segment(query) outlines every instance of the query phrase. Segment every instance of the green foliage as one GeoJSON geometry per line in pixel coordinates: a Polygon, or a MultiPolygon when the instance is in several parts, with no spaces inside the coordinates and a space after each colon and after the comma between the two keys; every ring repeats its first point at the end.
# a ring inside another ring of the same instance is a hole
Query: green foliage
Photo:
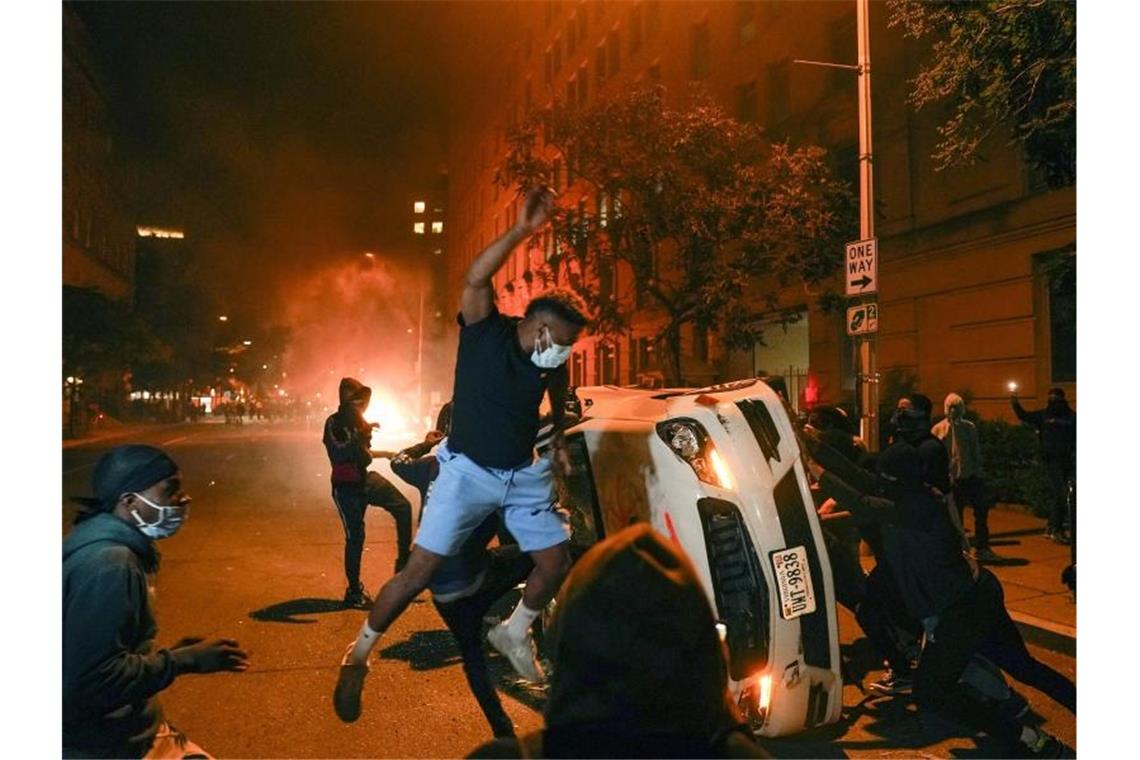
{"type": "Polygon", "coordinates": [[[939,127],[940,141],[933,156],[940,168],[972,164],[982,141],[1002,124],[1012,129],[1013,142],[1023,146],[1027,159],[1054,188],[1076,182],[1076,5],[1072,0],[988,0],[976,2],[930,2],[911,0],[889,0],[890,27],[901,26],[906,37],[934,39],[929,58],[913,81],[909,101],[918,108],[939,100],[953,104],[951,117],[939,127]]]}
{"type": "Polygon", "coordinates": [[[107,372],[120,373],[139,362],[160,362],[170,360],[170,349],[156,337],[150,327],[136,316],[127,304],[109,299],[94,289],[63,286],[62,340],[63,368],[65,375],[94,375],[107,372]]]}
{"type": "Polygon", "coordinates": [[[1001,420],[979,420],[969,412],[967,416],[977,425],[983,456],[987,487],[996,501],[1029,505],[1035,514],[1046,516],[1049,512],[1048,480],[1041,456],[1040,445],[1035,431],[1030,427],[1001,420]]]}
{"type": "Polygon", "coordinates": [[[646,302],[668,316],[657,345],[666,357],[667,382],[679,382],[680,328],[687,323],[716,331],[728,347],[750,347],[760,336],[756,311],[776,309],[779,288],[768,288],[758,305],[749,289],[756,280],[770,278],[780,286],[800,283],[807,289],[834,275],[855,208],[850,189],[832,176],[823,148],[769,144],[760,128],[732,119],[704,93],[695,90],[686,110],[668,108],[661,88],[647,88],[599,99],[585,109],[556,108],[552,113],[534,115],[509,134],[510,151],[497,176],[500,185],[522,190],[537,183],[550,183],[556,161],[573,170],[591,199],[584,211],[560,204],[552,221],[559,252],[550,263],[554,272],[568,258],[569,282],[596,312],[595,330],[611,338],[625,331],[630,315],[621,294],[610,289],[585,287],[611,278],[617,261],[627,262],[634,274],[634,287],[646,296],[646,302]]]}

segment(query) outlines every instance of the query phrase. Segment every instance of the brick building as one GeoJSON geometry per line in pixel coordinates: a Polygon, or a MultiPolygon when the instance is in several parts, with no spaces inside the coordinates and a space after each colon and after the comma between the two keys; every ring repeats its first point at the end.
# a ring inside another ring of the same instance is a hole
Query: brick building
{"type": "Polygon", "coordinates": [[[134,289],[135,233],[121,189],[122,180],[115,162],[114,146],[105,88],[95,62],[87,30],[74,9],[65,3],[63,10],[62,188],[63,192],[62,246],[63,284],[96,289],[114,300],[130,300],[134,289]]]}
{"type": "MultiPolygon", "coordinates": [[[[558,99],[580,104],[643,80],[665,85],[670,101],[679,103],[691,81],[698,80],[738,119],[759,122],[773,138],[828,148],[838,174],[857,184],[857,108],[854,72],[793,64],[792,59],[856,62],[854,2],[616,2],[548,0],[532,3],[482,4],[469,10],[462,33],[479,37],[473,60],[456,70],[450,135],[450,231],[447,250],[448,303],[456,303],[464,272],[475,254],[517,220],[518,201],[494,185],[494,172],[506,149],[504,128],[528,110],[546,108],[558,99]]],[[[1049,386],[1060,385],[1076,398],[1075,290],[1051,288],[1043,255],[1076,251],[1075,187],[1050,191],[999,134],[982,147],[983,160],[973,167],[935,172],[930,158],[944,113],[933,107],[917,113],[905,103],[909,84],[922,58],[922,47],[887,26],[887,7],[877,1],[871,7],[876,223],[880,254],[879,366],[884,396],[914,386],[938,402],[949,390],[967,393],[983,416],[1009,416],[1005,383],[1016,380],[1028,407],[1042,401],[1049,386]]],[[[725,356],[712,336],[691,329],[683,337],[685,381],[700,384],[765,373],[788,376],[793,394],[812,383],[823,402],[850,402],[854,389],[853,350],[840,314],[824,312],[800,291],[783,292],[780,307],[802,311],[803,319],[785,329],[774,326],[751,352],[725,356]]],[[[588,339],[578,345],[570,363],[574,384],[654,382],[660,375],[652,346],[662,319],[639,310],[630,334],[610,348],[588,339]]],[[[495,280],[501,309],[518,313],[538,289],[550,241],[541,250],[517,251],[495,280]]],[[[568,181],[564,170],[556,180],[560,201],[593,213],[600,203],[568,181]]],[[[636,282],[619,268],[612,286],[621,298],[636,298],[636,282]]],[[[843,251],[836,251],[836,286],[842,265],[843,251]]],[[[758,310],[754,318],[762,322],[775,316],[758,310]]]]}

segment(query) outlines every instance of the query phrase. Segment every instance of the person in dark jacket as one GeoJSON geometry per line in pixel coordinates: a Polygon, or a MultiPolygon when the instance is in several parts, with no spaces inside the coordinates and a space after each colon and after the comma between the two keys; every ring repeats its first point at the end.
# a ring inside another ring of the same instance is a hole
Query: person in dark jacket
{"type": "Polygon", "coordinates": [[[100,458],[92,475],[93,496],[75,499],[85,507],[63,544],[62,711],[64,757],[204,757],[202,750],[166,721],[157,695],[182,674],[246,670],[249,658],[233,639],[184,638],[168,648],[156,648],[157,626],[152,609],[153,583],[160,563],[155,541],[173,536],[186,520],[190,499],[184,491],[178,466],[162,450],[141,444],[115,447],[100,458]]]}
{"type": "Polygon", "coordinates": [[[880,475],[890,483],[886,498],[861,491],[810,459],[809,467],[825,492],[859,519],[880,523],[883,531],[883,549],[909,615],[922,623],[925,641],[915,680],[915,695],[920,711],[960,714],[1006,745],[1009,751],[1028,751],[1035,755],[1050,754],[1063,748],[1058,741],[1039,729],[1022,725],[1018,719],[1001,710],[988,709],[965,693],[959,683],[965,669],[976,653],[992,655],[999,666],[1014,662],[1010,675],[1030,677],[1032,685],[1049,685],[1053,697],[1075,710],[1075,686],[1070,696],[1060,683],[1015,661],[1016,642],[1021,636],[1003,623],[1008,618],[996,580],[991,574],[980,584],[977,565],[968,563],[962,552],[957,531],[942,501],[930,492],[923,480],[923,462],[914,447],[901,440],[891,445],[879,458],[880,475]]]}
{"type": "Polygon", "coordinates": [[[728,665],[709,603],[691,561],[676,546],[642,522],[614,534],[588,550],[574,566],[558,597],[548,637],[554,668],[544,716],[546,728],[518,739],[499,739],[476,748],[469,757],[573,757],[577,758],[768,757],[739,715],[728,691],[728,665]]]}
{"type": "Polygon", "coordinates": [[[1069,481],[1075,476],[1076,450],[1076,414],[1068,404],[1063,389],[1055,387],[1048,392],[1046,408],[1027,412],[1020,404],[1016,395],[1011,395],[1011,405],[1019,420],[1035,429],[1040,439],[1043,457],[1050,485],[1051,509],[1045,536],[1060,543],[1065,543],[1064,525],[1067,514],[1067,497],[1069,481]]]}
{"type": "Polygon", "coordinates": [[[373,604],[360,579],[361,560],[365,539],[365,511],[369,504],[380,506],[391,514],[396,521],[397,535],[397,555],[394,572],[399,572],[408,561],[411,539],[411,505],[393,484],[378,473],[367,470],[372,460],[371,437],[373,426],[362,417],[371,397],[371,389],[352,377],[345,377],[339,383],[340,407],[326,419],[322,438],[331,466],[332,496],[341,519],[345,535],[344,564],[347,586],[344,597],[344,605],[367,609],[373,604]]]}

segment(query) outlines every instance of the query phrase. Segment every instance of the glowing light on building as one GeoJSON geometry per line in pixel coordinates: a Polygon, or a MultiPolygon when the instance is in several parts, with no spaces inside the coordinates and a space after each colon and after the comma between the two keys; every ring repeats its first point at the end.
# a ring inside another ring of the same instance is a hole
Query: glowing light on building
{"type": "Polygon", "coordinates": [[[441,234],[443,231],[443,221],[432,221],[432,234],[441,234]]]}
{"type": "Polygon", "coordinates": [[[425,234],[425,224],[422,222],[416,222],[413,226],[414,234],[425,234]]]}
{"type": "Polygon", "coordinates": [[[414,204],[414,213],[421,214],[425,212],[426,208],[425,202],[421,201],[415,201],[414,204]]]}
{"type": "Polygon", "coordinates": [[[184,231],[173,229],[167,229],[154,227],[137,226],[137,237],[150,237],[162,239],[184,239],[184,231]]]}

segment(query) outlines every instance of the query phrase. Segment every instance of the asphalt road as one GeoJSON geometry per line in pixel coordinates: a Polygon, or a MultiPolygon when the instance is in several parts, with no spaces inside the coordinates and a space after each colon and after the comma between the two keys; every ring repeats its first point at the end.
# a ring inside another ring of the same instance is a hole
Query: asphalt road
{"type": "MultiPolygon", "coordinates": [[[[332,712],[331,697],[341,653],[359,629],[364,613],[339,607],[344,588],[341,525],[329,496],[328,467],[317,428],[260,422],[240,427],[210,424],[161,427],[131,441],[163,446],[179,463],[193,503],[187,523],[176,537],[162,542],[157,602],[161,646],[188,635],[233,636],[251,653],[251,669],[243,674],[184,675],[161,695],[168,719],[217,757],[456,757],[491,737],[490,732],[466,686],[457,651],[425,594],[386,633],[364,691],[363,714],[355,724],[343,725],[332,712]]],[[[993,746],[961,735],[937,736],[922,732],[907,700],[866,697],[856,685],[847,685],[843,721],[810,734],[765,743],[777,757],[992,757],[993,746]]],[[[385,511],[369,510],[363,576],[371,591],[390,576],[395,556],[394,523],[385,511]]],[[[541,727],[542,692],[519,684],[506,661],[492,654],[491,667],[502,688],[504,706],[522,733],[541,727]]],[[[97,456],[122,440],[66,449],[62,454],[63,495],[85,495],[97,456]]],[[[877,678],[874,659],[851,617],[841,610],[841,630],[851,676],[877,678]]],[[[1075,718],[1029,687],[1020,687],[1047,730],[1075,746],[1075,718]]],[[[1033,654],[1075,679],[1075,659],[1033,647],[1033,654]]],[[[378,448],[398,448],[415,440],[376,439],[378,448]]],[[[419,495],[393,478],[417,509],[419,495]]],[[[63,531],[69,527],[73,508],[63,504],[63,531]]],[[[374,467],[388,476],[386,462],[374,467]]]]}

